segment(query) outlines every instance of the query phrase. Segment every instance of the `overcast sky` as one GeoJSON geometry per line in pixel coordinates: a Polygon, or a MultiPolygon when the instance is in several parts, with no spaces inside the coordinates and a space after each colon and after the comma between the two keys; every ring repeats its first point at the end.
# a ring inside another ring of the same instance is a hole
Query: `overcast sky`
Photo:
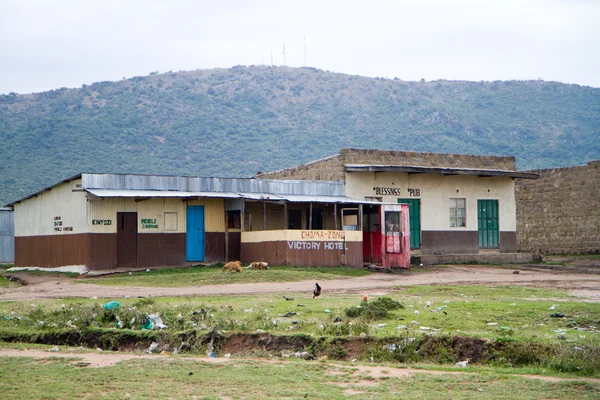
{"type": "Polygon", "coordinates": [[[173,71],[260,64],[284,65],[283,46],[285,46],[285,65],[298,67],[306,65],[329,71],[373,77],[399,78],[405,80],[483,80],[540,79],[600,87],[600,1],[512,1],[436,2],[325,0],[167,0],[0,0],[0,93],[29,93],[148,74],[153,71],[173,71]]]}

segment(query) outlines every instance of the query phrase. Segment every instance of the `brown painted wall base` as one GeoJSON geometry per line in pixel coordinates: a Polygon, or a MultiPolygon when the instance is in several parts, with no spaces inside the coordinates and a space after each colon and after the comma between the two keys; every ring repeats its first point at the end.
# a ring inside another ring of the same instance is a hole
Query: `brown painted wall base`
{"type": "Polygon", "coordinates": [[[117,234],[105,234],[95,233],[93,234],[88,234],[88,243],[89,253],[87,266],[89,270],[104,270],[117,268],[117,234]]]}
{"type": "MultiPolygon", "coordinates": [[[[433,254],[437,255],[454,254],[476,254],[480,252],[477,231],[422,231],[422,254],[433,254]]],[[[516,252],[516,232],[505,232],[501,231],[499,239],[500,252],[505,253],[512,253],[516,252]]]]}
{"type": "Polygon", "coordinates": [[[478,233],[475,231],[422,231],[422,254],[471,254],[478,253],[479,249],[478,242],[478,233]]]}
{"type": "Polygon", "coordinates": [[[324,245],[328,242],[319,242],[319,249],[291,249],[288,245],[288,241],[276,241],[274,242],[241,243],[241,258],[243,262],[248,263],[254,261],[265,261],[272,265],[307,266],[332,266],[345,265],[355,267],[362,267],[363,262],[362,251],[362,242],[346,242],[347,251],[335,249],[326,249],[324,245]]]}
{"type": "Polygon", "coordinates": [[[170,266],[181,265],[186,262],[186,237],[185,233],[171,233],[169,234],[156,233],[152,234],[138,234],[138,241],[137,245],[138,251],[138,259],[137,263],[138,267],[163,266],[170,266]]]}
{"type": "Polygon", "coordinates": [[[35,236],[15,237],[15,267],[35,266],[40,267],[56,267],[70,265],[87,265],[88,257],[87,234],[65,234],[61,235],[35,236]]]}
{"type": "MultiPolygon", "coordinates": [[[[21,267],[28,266],[46,267],[50,268],[71,265],[86,265],[89,270],[104,270],[117,268],[117,234],[73,234],[69,235],[35,236],[27,237],[15,237],[15,266],[21,267]]],[[[181,265],[186,262],[185,251],[186,237],[185,233],[174,233],[170,234],[137,234],[137,267],[145,267],[167,265],[181,265]]]]}

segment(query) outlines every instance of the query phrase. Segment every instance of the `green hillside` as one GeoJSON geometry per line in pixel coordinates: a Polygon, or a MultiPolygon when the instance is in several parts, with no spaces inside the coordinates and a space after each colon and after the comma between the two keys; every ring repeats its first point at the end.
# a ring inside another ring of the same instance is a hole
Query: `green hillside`
{"type": "Polygon", "coordinates": [[[542,81],[471,82],[457,81],[412,82],[338,74],[309,68],[265,67],[232,67],[234,68],[157,74],[114,82],[101,82],[75,89],[63,89],[28,95],[0,95],[0,130],[3,139],[0,148],[0,203],[5,204],[79,172],[147,173],[210,176],[253,176],[256,172],[283,168],[337,153],[340,148],[348,147],[517,156],[519,170],[581,164],[600,157],[600,89],[542,81]]]}

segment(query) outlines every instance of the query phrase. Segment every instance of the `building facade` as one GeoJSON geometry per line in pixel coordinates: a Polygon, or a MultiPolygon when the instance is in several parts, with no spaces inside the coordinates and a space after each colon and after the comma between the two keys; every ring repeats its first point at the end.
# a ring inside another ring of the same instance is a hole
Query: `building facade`
{"type": "MultiPolygon", "coordinates": [[[[47,267],[82,266],[89,270],[181,265],[189,263],[240,260],[247,262],[264,261],[277,265],[320,266],[348,265],[361,268],[363,262],[362,229],[364,207],[379,209],[380,204],[344,196],[343,182],[322,182],[105,174],[80,174],[11,204],[15,217],[15,267],[47,267]]],[[[405,246],[400,252],[406,254],[411,250],[405,246]]]]}
{"type": "MultiPolygon", "coordinates": [[[[517,227],[514,179],[536,179],[538,175],[534,173],[517,172],[514,157],[481,156],[352,149],[342,149],[340,154],[295,167],[263,174],[258,177],[273,179],[327,179],[345,182],[345,196],[373,201],[408,204],[410,208],[410,233],[411,251],[416,254],[475,254],[489,252],[512,253],[517,251],[517,227]]],[[[365,224],[363,230],[378,229],[365,224]]]]}

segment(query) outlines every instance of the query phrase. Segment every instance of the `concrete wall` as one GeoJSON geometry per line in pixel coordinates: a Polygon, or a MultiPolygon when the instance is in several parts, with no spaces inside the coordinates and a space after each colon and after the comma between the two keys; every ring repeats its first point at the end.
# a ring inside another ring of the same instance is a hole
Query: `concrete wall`
{"type": "Polygon", "coordinates": [[[500,231],[516,231],[514,185],[512,179],[507,177],[481,177],[466,175],[455,175],[445,176],[437,174],[422,174],[394,173],[352,172],[347,174],[346,181],[346,195],[355,198],[362,198],[376,195],[374,187],[392,187],[398,189],[402,196],[380,196],[384,202],[396,203],[399,198],[412,198],[421,200],[421,229],[435,231],[478,231],[477,204],[477,199],[495,199],[499,202],[500,231]],[[450,227],[450,198],[464,198],[466,202],[466,227],[450,227]],[[410,197],[407,189],[413,189],[410,197]]]}
{"type": "Polygon", "coordinates": [[[517,238],[519,251],[547,254],[600,254],[600,159],[581,166],[530,171],[541,174],[539,180],[525,180],[517,179],[515,184],[517,211],[517,238]]]}
{"type": "Polygon", "coordinates": [[[294,167],[257,175],[258,178],[269,179],[323,180],[334,181],[344,181],[344,164],[362,164],[408,166],[445,167],[490,169],[515,170],[515,157],[482,156],[430,153],[423,153],[399,151],[389,151],[366,149],[341,149],[340,154],[294,167]]]}

